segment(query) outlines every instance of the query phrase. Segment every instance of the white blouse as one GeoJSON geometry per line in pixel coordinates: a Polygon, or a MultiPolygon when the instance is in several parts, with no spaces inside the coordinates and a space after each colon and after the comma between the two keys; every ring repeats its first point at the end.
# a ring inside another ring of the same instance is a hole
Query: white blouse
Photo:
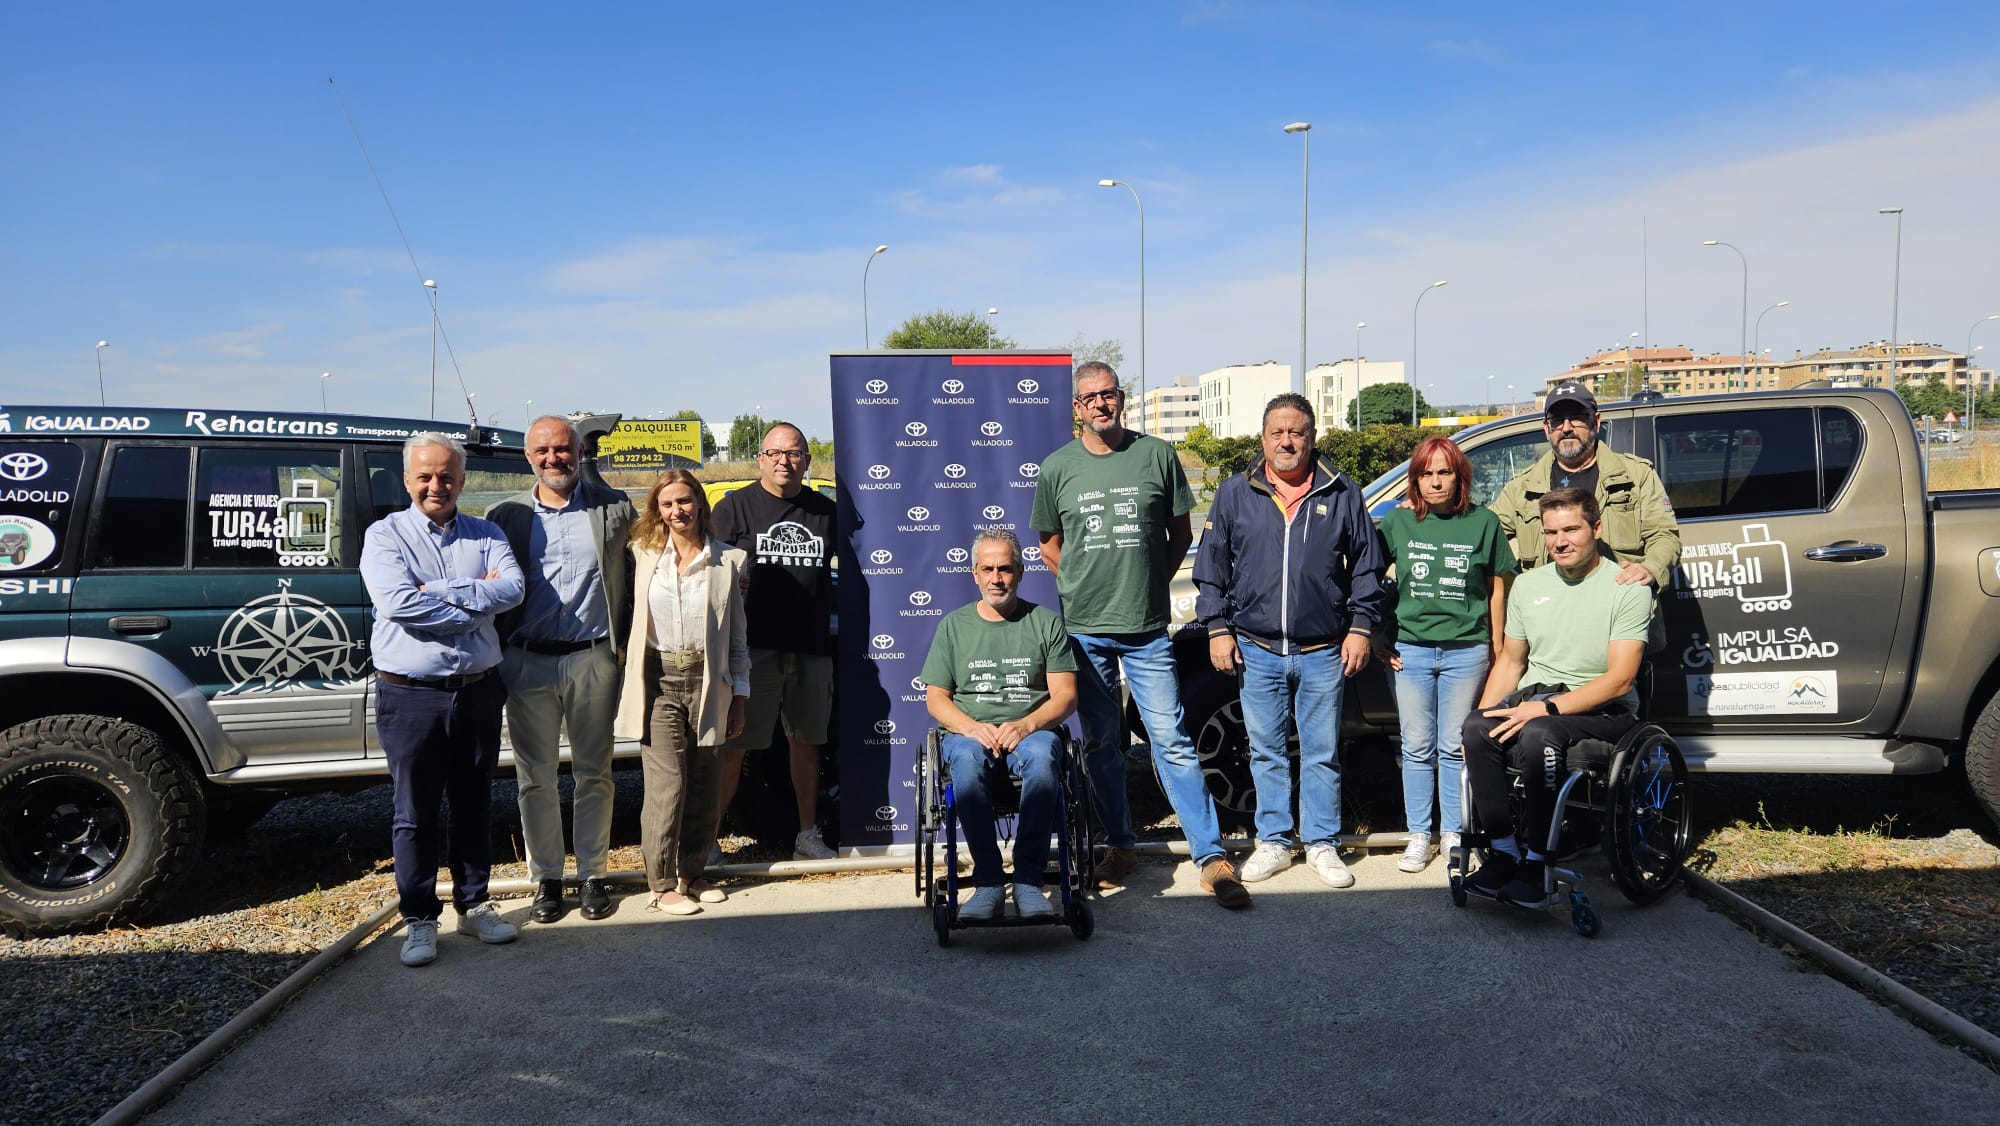
{"type": "Polygon", "coordinates": [[[708,541],[704,541],[696,563],[686,574],[681,574],[675,555],[675,547],[671,537],[652,578],[648,593],[649,604],[648,645],[657,650],[701,649],[705,644],[709,572],[712,568],[708,541]]]}

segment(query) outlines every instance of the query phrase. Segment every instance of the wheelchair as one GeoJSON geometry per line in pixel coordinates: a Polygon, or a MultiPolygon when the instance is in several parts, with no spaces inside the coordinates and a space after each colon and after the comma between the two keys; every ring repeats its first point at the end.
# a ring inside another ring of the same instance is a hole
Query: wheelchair
{"type": "MultiPolygon", "coordinates": [[[[1596,828],[1616,887],[1631,901],[1644,906],[1660,899],[1680,880],[1690,848],[1691,815],[1686,762],[1672,738],[1656,724],[1642,720],[1615,744],[1597,739],[1582,739],[1566,748],[1569,774],[1558,790],[1555,817],[1541,851],[1546,858],[1544,885],[1553,906],[1566,888],[1573,930],[1584,938],[1596,937],[1601,925],[1579,873],[1558,861],[1568,852],[1563,841],[1576,842],[1596,828]]],[[[1448,859],[1450,898],[1454,906],[1464,907],[1469,897],[1466,885],[1475,851],[1483,864],[1490,855],[1489,837],[1476,827],[1469,784],[1460,790],[1464,833],[1448,859]]],[[[1513,807],[1518,825],[1524,808],[1524,787],[1517,771],[1509,768],[1513,807]]]]}
{"type": "MultiPolygon", "coordinates": [[[[915,891],[931,915],[938,946],[949,946],[953,930],[1066,924],[1078,940],[1088,939],[1094,931],[1093,913],[1085,893],[1094,883],[1095,857],[1091,846],[1094,818],[1080,746],[1065,729],[1058,729],[1057,774],[1061,792],[1049,877],[1045,877],[1044,888],[1059,893],[1058,910],[1048,917],[1023,919],[1003,911],[988,921],[959,918],[958,823],[953,806],[953,782],[942,752],[943,728],[930,729],[917,765],[918,816],[915,891]],[[942,832],[946,858],[940,874],[936,846],[942,832]]],[[[999,841],[1012,841],[1019,808],[1019,786],[1002,759],[987,759],[988,793],[992,796],[999,841]]]]}

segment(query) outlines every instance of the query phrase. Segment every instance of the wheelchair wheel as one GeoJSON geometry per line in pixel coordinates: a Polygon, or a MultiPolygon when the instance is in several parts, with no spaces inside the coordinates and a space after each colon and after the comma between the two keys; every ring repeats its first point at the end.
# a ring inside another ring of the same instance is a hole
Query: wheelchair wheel
{"type": "Polygon", "coordinates": [[[1599,933],[1600,923],[1587,894],[1574,891],[1570,894],[1572,925],[1577,934],[1586,938],[1593,938],[1599,933]]]}
{"type": "Polygon", "coordinates": [[[1080,897],[1072,899],[1066,911],[1066,920],[1073,935],[1080,940],[1087,940],[1094,931],[1094,916],[1089,903],[1080,897]]]}
{"type": "Polygon", "coordinates": [[[933,728],[917,761],[918,844],[919,854],[917,861],[917,895],[934,905],[939,897],[936,881],[936,843],[945,813],[942,807],[940,769],[940,732],[933,728]]]}
{"type": "Polygon", "coordinates": [[[1070,853],[1072,886],[1079,895],[1095,887],[1096,856],[1093,835],[1095,831],[1094,817],[1087,772],[1084,766],[1080,747],[1073,741],[1064,737],[1064,757],[1065,817],[1070,853]]]}
{"type": "Polygon", "coordinates": [[[952,905],[940,897],[932,906],[933,923],[937,944],[941,947],[948,947],[951,942],[951,913],[952,905]]]}
{"type": "Polygon", "coordinates": [[[1467,894],[1464,884],[1465,877],[1454,870],[1450,875],[1448,883],[1450,899],[1453,906],[1459,908],[1465,907],[1467,902],[1467,894]]]}
{"type": "Polygon", "coordinates": [[[1630,901],[1646,905],[1659,899],[1679,881],[1689,849],[1691,826],[1687,771],[1683,757],[1665,731],[1648,724],[1626,741],[1612,761],[1608,780],[1605,846],[1615,884],[1630,901]]]}

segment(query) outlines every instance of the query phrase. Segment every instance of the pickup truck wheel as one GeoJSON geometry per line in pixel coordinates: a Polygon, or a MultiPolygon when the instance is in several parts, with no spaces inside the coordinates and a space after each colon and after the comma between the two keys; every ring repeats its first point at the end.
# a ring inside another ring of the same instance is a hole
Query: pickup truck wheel
{"type": "Polygon", "coordinates": [[[1195,689],[1184,708],[1187,731],[1194,744],[1209,792],[1215,800],[1219,821],[1224,829],[1244,829],[1253,825],[1256,809],[1256,793],[1250,766],[1247,734],[1234,682],[1218,675],[1195,689]]]}
{"type": "Polygon", "coordinates": [[[1966,742],[1965,765],[1967,776],[1975,794],[1996,828],[2000,828],[2000,693],[1996,693],[1984,706],[1966,742]]]}
{"type": "Polygon", "coordinates": [[[59,715],[28,722],[0,732],[0,930],[21,937],[50,935],[142,916],[169,897],[199,859],[205,824],[199,783],[191,771],[148,729],[101,716],[59,715]]]}

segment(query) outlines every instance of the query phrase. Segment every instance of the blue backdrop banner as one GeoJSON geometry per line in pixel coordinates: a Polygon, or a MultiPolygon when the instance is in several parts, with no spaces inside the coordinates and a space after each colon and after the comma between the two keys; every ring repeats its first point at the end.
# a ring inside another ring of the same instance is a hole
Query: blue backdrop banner
{"type": "Polygon", "coordinates": [[[1039,560],[1038,537],[1029,524],[1040,461],[1071,438],[1071,358],[1067,353],[894,351],[831,355],[833,426],[839,469],[838,692],[841,846],[865,848],[915,840],[915,764],[930,726],[921,671],[940,617],[977,598],[970,567],[970,542],[979,529],[998,524],[1021,538],[1027,559],[1021,597],[1058,610],[1054,578],[1039,560]]]}

